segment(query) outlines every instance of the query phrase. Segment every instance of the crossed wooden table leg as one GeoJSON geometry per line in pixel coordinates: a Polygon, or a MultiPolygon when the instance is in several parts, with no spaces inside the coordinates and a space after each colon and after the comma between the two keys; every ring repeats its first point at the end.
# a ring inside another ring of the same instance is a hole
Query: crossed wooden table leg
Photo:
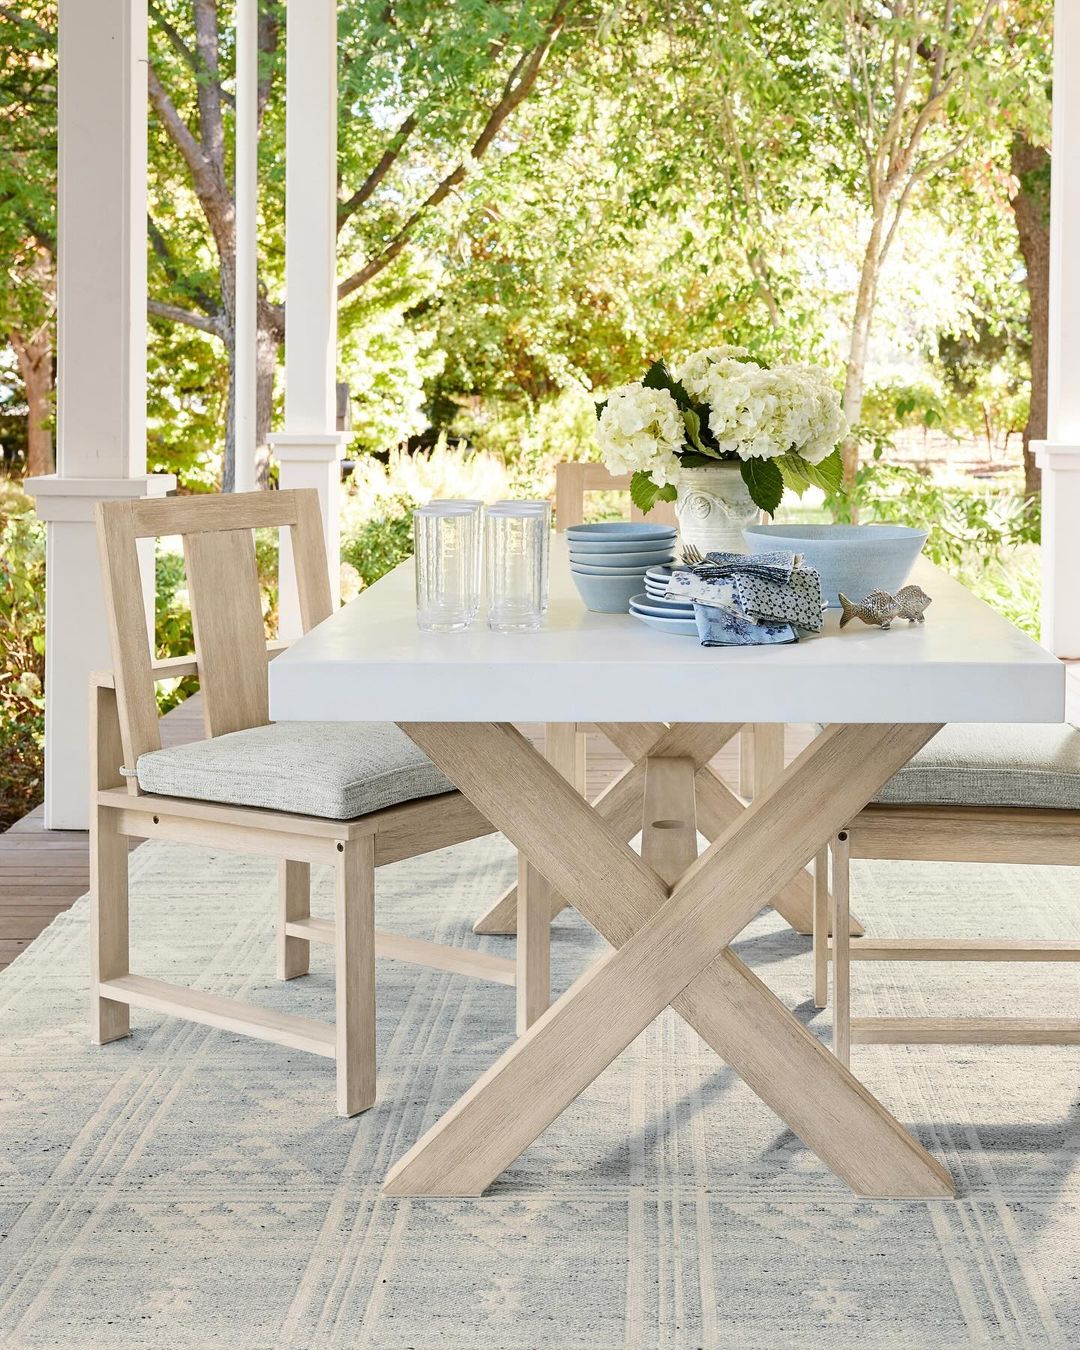
{"type": "Polygon", "coordinates": [[[643,858],[633,852],[620,834],[510,724],[420,724],[401,726],[548,880],[616,949],[598,960],[391,1169],[384,1189],[399,1195],[478,1195],[670,1004],[832,1170],[860,1195],[942,1197],[954,1194],[950,1176],[728,948],[740,931],[939,729],[936,725],[835,725],[827,729],[747,810],[741,812],[698,859],[691,852],[697,765],[690,746],[714,732],[708,724],[673,724],[645,757],[643,858]]]}
{"type": "MultiPolygon", "coordinates": [[[[662,723],[643,724],[599,724],[600,731],[632,762],[629,768],[591,803],[626,843],[641,830],[646,757],[675,753],[670,742],[664,747],[669,728],[662,723]]],[[[741,723],[700,725],[686,743],[688,755],[694,760],[698,831],[712,842],[747,808],[711,766],[710,761],[739,730],[741,723]]],[[[808,872],[800,869],[769,902],[795,930],[807,936],[813,932],[813,880],[808,872]]],[[[513,934],[517,931],[518,885],[510,887],[474,925],[475,933],[493,935],[513,934]]],[[[576,782],[573,725],[552,724],[547,727],[548,742],[547,755],[565,777],[576,782]]],[[[565,899],[553,891],[551,917],[555,917],[566,904],[565,899]]],[[[850,918],[850,935],[860,936],[864,929],[853,914],[850,918]]],[[[534,990],[543,986],[540,980],[530,982],[534,990]]],[[[583,791],[583,781],[574,784],[583,791]]]]}

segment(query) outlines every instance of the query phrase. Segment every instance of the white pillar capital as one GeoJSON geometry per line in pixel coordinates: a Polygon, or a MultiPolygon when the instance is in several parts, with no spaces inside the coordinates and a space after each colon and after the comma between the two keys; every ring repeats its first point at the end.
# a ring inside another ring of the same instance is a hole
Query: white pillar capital
{"type": "Polygon", "coordinates": [[[176,477],[171,474],[157,474],[128,478],[70,478],[53,474],[26,479],[23,486],[27,494],[34,498],[38,517],[46,522],[93,522],[95,505],[99,502],[164,496],[176,489],[176,477]]]}
{"type": "Polygon", "coordinates": [[[1080,444],[1073,445],[1045,440],[1031,440],[1030,446],[1039,468],[1045,471],[1050,470],[1069,473],[1080,473],[1080,444]]]}
{"type": "Polygon", "coordinates": [[[301,433],[274,433],[268,438],[279,463],[299,463],[340,462],[345,448],[351,440],[351,434],[334,432],[329,434],[301,433]]]}

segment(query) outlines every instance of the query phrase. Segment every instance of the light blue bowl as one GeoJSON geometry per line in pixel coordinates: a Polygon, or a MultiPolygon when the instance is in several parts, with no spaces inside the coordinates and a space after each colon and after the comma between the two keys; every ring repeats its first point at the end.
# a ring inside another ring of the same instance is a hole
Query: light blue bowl
{"type": "Polygon", "coordinates": [[[673,555],[671,543],[663,542],[655,548],[620,550],[583,547],[579,548],[571,543],[569,550],[570,560],[599,565],[608,565],[623,566],[640,564],[645,567],[660,565],[672,561],[673,555]]]}
{"type": "Polygon", "coordinates": [[[587,609],[594,612],[627,614],[630,598],[641,591],[642,579],[640,571],[628,577],[592,575],[573,571],[572,575],[574,583],[587,609]]]}
{"type": "Polygon", "coordinates": [[[799,554],[820,574],[823,598],[830,608],[839,608],[839,593],[858,603],[872,590],[879,589],[894,593],[905,583],[925,543],[929,531],[900,525],[768,524],[745,527],[743,535],[750,553],[757,554],[783,549],[799,554]]]}
{"type": "Polygon", "coordinates": [[[659,617],[642,613],[635,611],[631,611],[631,615],[643,623],[661,632],[677,635],[698,637],[698,630],[694,618],[677,618],[659,617]]]}
{"type": "Polygon", "coordinates": [[[623,541],[623,546],[656,543],[662,541],[673,541],[676,535],[675,527],[649,524],[645,522],[604,522],[570,527],[565,532],[568,540],[576,545],[583,542],[602,543],[611,548],[611,541],[623,541]]]}
{"type": "Polygon", "coordinates": [[[644,573],[643,566],[619,567],[575,562],[571,562],[570,569],[572,573],[604,577],[623,577],[636,576],[643,581],[644,573]]]}

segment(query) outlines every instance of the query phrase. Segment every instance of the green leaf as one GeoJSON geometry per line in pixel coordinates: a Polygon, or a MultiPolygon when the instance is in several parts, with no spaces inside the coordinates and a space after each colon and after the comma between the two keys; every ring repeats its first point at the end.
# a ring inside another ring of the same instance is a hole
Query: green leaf
{"type": "Polygon", "coordinates": [[[736,457],[732,455],[722,455],[706,446],[704,453],[698,453],[693,451],[679,452],[679,458],[681,466],[686,468],[705,467],[712,467],[718,462],[730,462],[736,457]]]}
{"type": "Polygon", "coordinates": [[[720,458],[719,452],[714,450],[702,441],[701,433],[702,419],[699,413],[693,408],[686,408],[681,411],[689,442],[701,456],[715,460],[720,458]]]}
{"type": "Polygon", "coordinates": [[[829,495],[842,491],[843,477],[843,465],[839,447],[817,464],[811,464],[800,456],[793,453],[780,457],[775,461],[781,472],[785,486],[801,496],[809,486],[816,486],[829,495]]]}
{"type": "Polygon", "coordinates": [[[684,411],[696,409],[693,400],[682,385],[672,377],[663,361],[656,361],[650,367],[642,381],[644,387],[654,389],[665,389],[671,394],[680,410],[684,411]]]}
{"type": "Polygon", "coordinates": [[[780,502],[784,491],[784,479],[775,460],[758,458],[752,458],[741,462],[740,467],[742,476],[752,499],[760,508],[770,514],[774,513],[780,502]]]}
{"type": "Polygon", "coordinates": [[[788,454],[777,458],[776,462],[781,472],[785,488],[791,490],[800,498],[811,485],[811,480],[804,470],[807,466],[800,456],[793,454],[788,454]]]}
{"type": "Polygon", "coordinates": [[[674,501],[676,497],[676,488],[669,483],[661,487],[657,486],[646,471],[637,471],[632,475],[630,489],[631,499],[635,506],[644,513],[648,513],[658,500],[674,501]]]}

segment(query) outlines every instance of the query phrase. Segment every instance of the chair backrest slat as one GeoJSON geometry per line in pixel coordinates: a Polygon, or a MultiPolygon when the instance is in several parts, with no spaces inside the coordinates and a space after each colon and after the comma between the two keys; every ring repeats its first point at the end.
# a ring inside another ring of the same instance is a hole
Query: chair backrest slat
{"type": "Polygon", "coordinates": [[[311,491],[294,493],[296,500],[296,519],[290,533],[299,600],[301,626],[305,633],[331,615],[333,605],[321,511],[317,492],[311,491]]]}
{"type": "Polygon", "coordinates": [[[139,500],[133,503],[133,520],[137,538],[296,525],[298,512],[298,498],[308,497],[308,491],[285,490],[276,492],[262,491],[240,494],[221,494],[139,500]]]}
{"type": "MultiPolygon", "coordinates": [[[[557,532],[563,532],[570,526],[583,523],[585,519],[585,495],[590,492],[603,491],[630,491],[631,474],[614,475],[601,464],[590,462],[566,462],[556,465],[555,524],[557,532]]],[[[657,502],[646,517],[631,501],[630,516],[631,520],[670,525],[677,525],[673,503],[657,502]]]]}
{"type": "Polygon", "coordinates": [[[182,536],[206,734],[211,737],[266,724],[269,720],[266,643],[253,535],[250,529],[189,532],[182,536]]]}
{"type": "Polygon", "coordinates": [[[133,514],[134,502],[116,501],[98,505],[98,536],[104,594],[113,654],[114,677],[125,763],[133,768],[140,754],[161,748],[154,682],[151,670],[151,652],[133,514]]]}
{"type": "MultiPolygon", "coordinates": [[[[98,508],[98,528],[125,763],[133,768],[140,754],[161,748],[151,653],[139,568],[137,540],[150,537],[180,535],[183,540],[198,669],[207,734],[213,736],[264,724],[268,721],[268,658],[252,530],[259,528],[288,528],[299,592],[302,628],[306,631],[333,612],[318,494],[312,490],[278,491],[102,503],[98,508]]],[[[134,778],[128,779],[130,789],[137,792],[134,778]]]]}

